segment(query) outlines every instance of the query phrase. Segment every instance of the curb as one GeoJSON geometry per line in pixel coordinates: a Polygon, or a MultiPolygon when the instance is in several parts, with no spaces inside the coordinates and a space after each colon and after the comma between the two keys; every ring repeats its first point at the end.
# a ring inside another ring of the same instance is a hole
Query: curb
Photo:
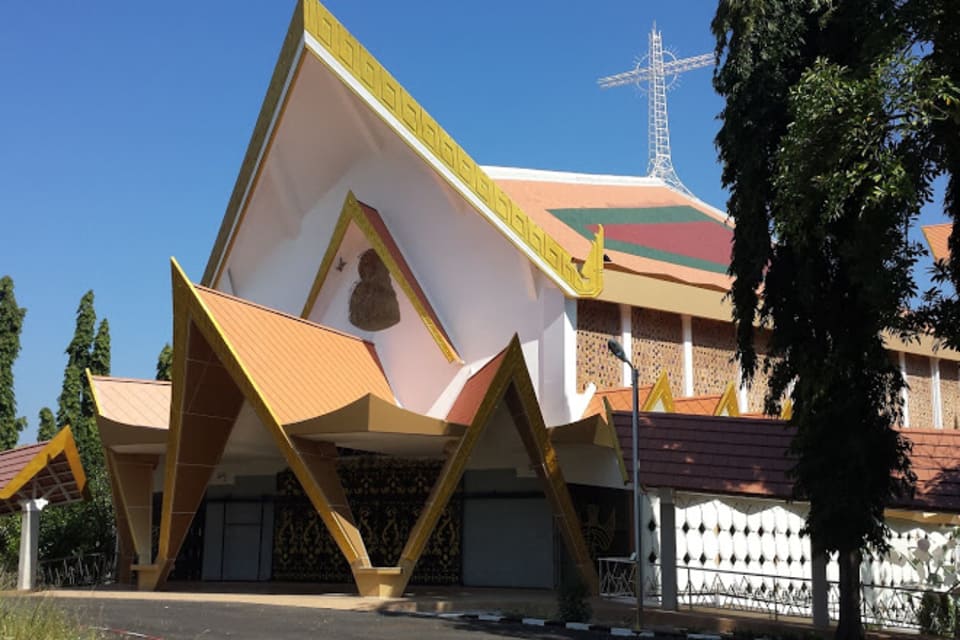
{"type": "Polygon", "coordinates": [[[466,620],[499,624],[507,624],[554,628],[564,628],[568,630],[583,631],[618,637],[675,640],[682,638],[686,640],[724,640],[723,636],[716,634],[690,633],[680,630],[671,632],[661,631],[644,630],[637,632],[629,628],[607,625],[534,618],[524,618],[513,616],[504,616],[492,614],[462,613],[439,613],[415,612],[414,616],[436,618],[450,620],[466,620]]]}

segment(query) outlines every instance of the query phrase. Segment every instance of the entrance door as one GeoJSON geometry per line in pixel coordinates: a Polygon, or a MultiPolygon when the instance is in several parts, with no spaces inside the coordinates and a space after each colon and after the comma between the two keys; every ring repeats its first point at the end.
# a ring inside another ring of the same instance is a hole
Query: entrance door
{"type": "Polygon", "coordinates": [[[554,586],[553,562],[554,558],[553,525],[552,515],[548,504],[543,497],[529,498],[504,497],[500,498],[472,498],[464,500],[463,563],[463,583],[467,586],[550,588],[554,586]]]}
{"type": "Polygon", "coordinates": [[[245,581],[270,580],[271,566],[273,504],[265,500],[231,501],[208,502],[204,576],[204,580],[245,581]]]}

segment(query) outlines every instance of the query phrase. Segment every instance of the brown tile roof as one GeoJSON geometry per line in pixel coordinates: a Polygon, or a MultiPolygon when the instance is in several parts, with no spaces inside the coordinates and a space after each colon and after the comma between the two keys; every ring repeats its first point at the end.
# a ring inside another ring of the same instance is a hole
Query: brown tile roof
{"type": "Polygon", "coordinates": [[[949,259],[949,253],[948,240],[952,230],[952,223],[939,224],[923,226],[922,230],[932,253],[934,260],[949,259]]]}
{"type": "Polygon", "coordinates": [[[164,381],[147,380],[98,376],[90,376],[96,398],[99,415],[118,424],[161,429],[167,429],[170,415],[171,383],[164,381]]]}
{"type": "Polygon", "coordinates": [[[5,486],[45,447],[46,442],[39,443],[21,446],[7,451],[0,452],[0,487],[5,486]]]}
{"type": "Polygon", "coordinates": [[[282,424],[296,423],[336,410],[368,394],[395,404],[395,397],[386,378],[373,344],[356,337],[204,287],[196,286],[197,293],[244,368],[253,380],[282,424]]]}
{"type": "Polygon", "coordinates": [[[20,501],[24,499],[45,498],[52,504],[72,502],[87,498],[86,478],[80,462],[73,436],[69,428],[64,428],[49,441],[17,447],[0,453],[0,515],[20,511],[20,501]]]}
{"type": "Polygon", "coordinates": [[[447,415],[447,422],[465,425],[471,425],[483,400],[487,396],[489,389],[505,358],[508,349],[504,349],[468,379],[447,415]]]}
{"type": "MultiPolygon", "coordinates": [[[[792,499],[792,482],[786,475],[793,461],[785,454],[793,433],[782,420],[702,416],[662,413],[641,413],[639,428],[639,461],[641,484],[652,487],[668,487],[689,492],[782,499],[792,499]]],[[[918,478],[916,494],[913,499],[904,499],[890,507],[920,510],[960,513],[960,431],[906,429],[904,433],[913,442],[912,463],[918,478]]],[[[614,420],[628,474],[632,474],[631,415],[626,412],[615,412],[614,420]]]]}
{"type": "MultiPolygon", "coordinates": [[[[498,178],[494,181],[540,226],[577,260],[585,260],[590,248],[590,241],[550,213],[549,209],[572,208],[615,208],[685,206],[692,207],[726,224],[726,218],[697,200],[689,198],[665,186],[592,184],[557,181],[498,178]]],[[[614,264],[634,272],[677,280],[691,284],[728,290],[732,281],[727,275],[630,254],[608,248],[605,252],[614,264]]]]}
{"type": "Polygon", "coordinates": [[[721,393],[713,395],[708,395],[680,398],[674,398],[673,402],[675,412],[682,414],[705,415],[714,415],[718,407],[717,406],[722,397],[721,393]]]}

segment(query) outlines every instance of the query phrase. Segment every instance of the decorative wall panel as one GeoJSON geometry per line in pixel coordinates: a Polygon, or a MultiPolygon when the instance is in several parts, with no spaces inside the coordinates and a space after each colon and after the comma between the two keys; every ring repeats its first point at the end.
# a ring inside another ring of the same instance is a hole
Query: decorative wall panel
{"type": "Polygon", "coordinates": [[[591,381],[600,389],[622,387],[622,365],[610,352],[607,344],[610,339],[620,339],[621,334],[619,308],[617,304],[588,300],[579,300],[577,308],[577,388],[581,393],[591,381]]]}
{"type": "Polygon", "coordinates": [[[941,395],[943,410],[943,428],[948,429],[960,429],[960,367],[956,361],[940,360],[941,395]]]}
{"type": "Polygon", "coordinates": [[[670,313],[641,308],[632,309],[633,361],[639,372],[640,385],[654,384],[663,370],[668,374],[671,386],[671,391],[674,397],[682,397],[683,373],[683,343],[681,319],[679,315],[670,313]]]}
{"type": "MultiPolygon", "coordinates": [[[[410,460],[365,455],[341,458],[338,462],[338,471],[373,566],[395,566],[410,532],[439,474],[442,464],[440,460],[410,460]]],[[[293,474],[287,471],[278,475],[278,497],[275,509],[273,575],[274,580],[338,583],[353,581],[348,566],[293,474]]],[[[461,545],[462,501],[459,488],[442,513],[411,578],[411,584],[437,585],[459,584],[461,580],[461,545]]]]}
{"type": "Polygon", "coordinates": [[[693,317],[692,323],[694,395],[721,394],[728,384],[737,380],[738,367],[735,361],[736,339],[732,323],[693,317]]]}
{"type": "Polygon", "coordinates": [[[626,556],[630,554],[630,508],[631,492],[624,490],[571,484],[568,486],[591,557],[595,562],[599,557],[612,556],[626,556]]]}
{"type": "Polygon", "coordinates": [[[909,398],[908,402],[910,427],[917,428],[929,429],[934,427],[932,397],[932,385],[929,358],[907,353],[905,357],[906,367],[906,377],[909,388],[909,398]]]}
{"type": "Polygon", "coordinates": [[[751,384],[748,388],[748,402],[747,413],[762,413],[764,409],[764,403],[769,388],[768,381],[768,375],[764,370],[764,364],[768,350],[769,333],[761,330],[756,333],[756,349],[758,361],[758,366],[753,380],[751,384]]]}

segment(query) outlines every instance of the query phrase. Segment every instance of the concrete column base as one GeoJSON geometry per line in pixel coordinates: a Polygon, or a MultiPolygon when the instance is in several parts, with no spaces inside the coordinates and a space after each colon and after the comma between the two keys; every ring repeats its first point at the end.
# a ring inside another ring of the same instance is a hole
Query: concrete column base
{"type": "Polygon", "coordinates": [[[39,537],[39,518],[41,510],[48,504],[46,499],[32,499],[20,501],[22,523],[21,532],[20,551],[17,590],[29,591],[36,587],[39,537]]]}
{"type": "Polygon", "coordinates": [[[674,500],[674,493],[672,489],[664,489],[659,492],[660,498],[660,547],[661,581],[662,594],[661,599],[663,610],[675,611],[678,607],[677,578],[676,523],[676,512],[674,500]]]}
{"type": "Polygon", "coordinates": [[[829,595],[829,585],[827,580],[826,569],[827,560],[825,554],[818,554],[813,557],[811,566],[812,588],[812,610],[814,626],[819,629],[827,629],[830,621],[828,605],[829,595]]]}

